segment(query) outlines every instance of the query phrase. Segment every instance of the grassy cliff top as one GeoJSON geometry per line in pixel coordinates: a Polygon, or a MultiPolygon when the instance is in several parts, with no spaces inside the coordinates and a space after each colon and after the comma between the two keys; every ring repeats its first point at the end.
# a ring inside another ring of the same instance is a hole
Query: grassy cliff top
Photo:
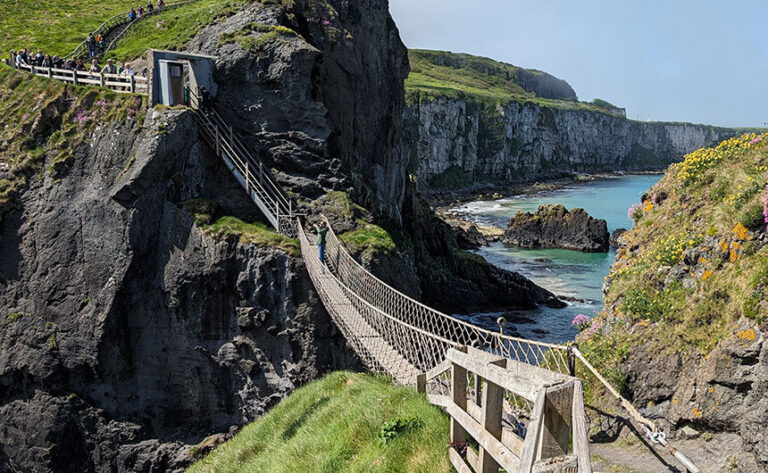
{"type": "Polygon", "coordinates": [[[409,50],[409,57],[411,71],[405,83],[406,91],[406,99],[410,103],[420,99],[431,99],[440,97],[455,98],[471,98],[481,101],[501,103],[512,101],[531,102],[544,106],[566,109],[581,109],[612,113],[618,110],[607,102],[601,100],[590,103],[577,101],[575,93],[566,82],[538,70],[526,69],[487,58],[443,51],[409,50]]]}
{"type": "MultiPolygon", "coordinates": [[[[5,9],[3,18],[0,24],[0,44],[5,58],[10,49],[41,49],[46,53],[64,55],[69,53],[108,18],[128,11],[132,5],[137,9],[139,5],[146,6],[147,0],[132,4],[115,0],[43,0],[36,2],[23,0],[5,9]]],[[[240,6],[250,3],[246,0],[197,0],[189,4],[153,15],[146,21],[139,19],[128,31],[116,50],[107,55],[120,60],[133,59],[143,55],[148,48],[167,49],[183,49],[201,27],[211,23],[217,18],[235,13],[240,6]]],[[[167,4],[173,4],[176,0],[169,0],[167,4]]]]}
{"type": "Polygon", "coordinates": [[[751,133],[722,142],[716,147],[698,150],[687,155],[682,163],[672,165],[665,175],[629,213],[635,221],[635,227],[622,237],[624,241],[607,280],[609,287],[605,297],[606,312],[595,323],[592,336],[585,336],[582,344],[591,359],[602,365],[618,366],[628,347],[649,344],[660,352],[685,350],[705,355],[726,337],[749,337],[743,323],[755,325],[768,320],[768,236],[766,229],[768,218],[768,133],[758,135],[751,133]],[[598,329],[609,325],[611,330],[598,329]]]}
{"type": "Polygon", "coordinates": [[[43,50],[52,54],[67,54],[83,41],[89,32],[95,29],[110,17],[130,9],[130,4],[120,0],[18,0],[20,1],[6,3],[3,9],[3,17],[0,21],[0,47],[5,58],[10,49],[30,48],[43,50]]]}
{"type": "Polygon", "coordinates": [[[448,417],[412,389],[393,386],[389,381],[369,375],[335,372],[298,390],[282,401],[262,418],[245,427],[231,440],[221,445],[203,459],[188,469],[188,473],[211,471],[222,473],[249,471],[290,472],[451,472],[446,447],[449,430],[448,417]]]}

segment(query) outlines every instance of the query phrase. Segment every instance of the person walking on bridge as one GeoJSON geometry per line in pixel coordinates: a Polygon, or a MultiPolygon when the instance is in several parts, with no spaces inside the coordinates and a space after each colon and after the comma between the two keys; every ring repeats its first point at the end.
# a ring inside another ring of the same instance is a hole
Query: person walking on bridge
{"type": "Polygon", "coordinates": [[[328,229],[325,220],[314,226],[314,230],[317,236],[317,241],[318,253],[319,259],[322,265],[325,265],[325,259],[324,261],[325,252],[326,236],[328,229]]]}

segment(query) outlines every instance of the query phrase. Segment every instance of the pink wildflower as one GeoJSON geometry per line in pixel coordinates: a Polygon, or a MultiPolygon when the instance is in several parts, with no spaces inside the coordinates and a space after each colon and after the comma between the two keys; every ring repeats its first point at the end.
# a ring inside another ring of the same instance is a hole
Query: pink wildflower
{"type": "Polygon", "coordinates": [[[574,318],[571,323],[571,325],[579,329],[580,332],[586,329],[590,322],[590,318],[582,314],[577,314],[574,318]]]}

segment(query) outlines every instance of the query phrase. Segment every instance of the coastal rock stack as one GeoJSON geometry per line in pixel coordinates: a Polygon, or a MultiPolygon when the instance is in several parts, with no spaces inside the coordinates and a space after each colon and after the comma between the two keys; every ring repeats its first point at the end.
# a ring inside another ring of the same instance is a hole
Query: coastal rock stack
{"type": "Polygon", "coordinates": [[[592,218],[584,209],[578,208],[569,211],[562,205],[541,205],[535,213],[520,212],[508,222],[502,241],[506,245],[530,248],[561,248],[587,252],[607,252],[609,248],[609,234],[605,220],[592,218]]]}

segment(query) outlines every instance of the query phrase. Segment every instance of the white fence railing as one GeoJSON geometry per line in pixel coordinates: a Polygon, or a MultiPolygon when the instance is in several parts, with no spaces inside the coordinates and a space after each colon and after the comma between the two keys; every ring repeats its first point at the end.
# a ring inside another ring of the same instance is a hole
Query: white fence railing
{"type": "MultiPolygon", "coordinates": [[[[102,72],[97,73],[93,72],[47,67],[24,65],[16,65],[19,70],[24,70],[32,74],[39,76],[71,83],[78,85],[95,85],[105,87],[117,92],[130,93],[148,94],[148,82],[147,78],[142,76],[110,74],[102,72]]],[[[5,60],[6,64],[9,62],[5,60]]]]}

